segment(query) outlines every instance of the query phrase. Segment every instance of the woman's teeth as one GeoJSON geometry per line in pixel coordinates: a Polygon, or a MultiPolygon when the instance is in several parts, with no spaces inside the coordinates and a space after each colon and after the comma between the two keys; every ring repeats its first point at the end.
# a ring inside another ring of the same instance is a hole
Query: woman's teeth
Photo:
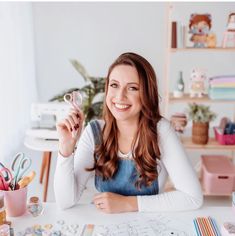
{"type": "Polygon", "coordinates": [[[129,107],[130,107],[130,105],[126,105],[120,104],[115,103],[115,107],[119,109],[125,109],[129,107]]]}

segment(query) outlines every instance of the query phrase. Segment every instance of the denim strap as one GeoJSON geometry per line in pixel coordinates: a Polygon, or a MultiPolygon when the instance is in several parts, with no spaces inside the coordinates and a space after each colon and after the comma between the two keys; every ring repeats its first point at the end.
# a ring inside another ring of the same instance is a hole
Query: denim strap
{"type": "Polygon", "coordinates": [[[91,129],[92,127],[92,132],[94,137],[95,145],[99,145],[101,142],[101,135],[102,133],[101,128],[97,120],[92,120],[90,123],[91,129]]]}

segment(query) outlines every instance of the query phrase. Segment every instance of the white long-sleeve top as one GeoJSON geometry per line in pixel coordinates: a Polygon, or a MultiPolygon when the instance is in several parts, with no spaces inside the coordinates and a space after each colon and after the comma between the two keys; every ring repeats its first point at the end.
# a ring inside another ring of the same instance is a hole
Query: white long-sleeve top
{"type": "MultiPolygon", "coordinates": [[[[159,193],[155,195],[151,195],[137,196],[138,208],[139,212],[145,212],[176,211],[180,211],[196,209],[202,205],[203,201],[203,197],[200,184],[196,174],[190,162],[178,137],[168,121],[162,118],[158,123],[159,146],[161,155],[160,158],[160,172],[158,177],[159,193]],[[163,193],[168,174],[176,190],[163,193]]],[[[78,202],[86,186],[88,179],[93,173],[85,170],[86,167],[92,167],[94,163],[94,157],[95,144],[91,126],[88,124],[84,130],[78,142],[75,154],[65,158],[62,155],[58,154],[56,169],[54,177],[54,188],[56,201],[60,208],[65,209],[73,206],[78,202]]],[[[99,121],[102,128],[104,124],[103,121],[99,121]]]]}

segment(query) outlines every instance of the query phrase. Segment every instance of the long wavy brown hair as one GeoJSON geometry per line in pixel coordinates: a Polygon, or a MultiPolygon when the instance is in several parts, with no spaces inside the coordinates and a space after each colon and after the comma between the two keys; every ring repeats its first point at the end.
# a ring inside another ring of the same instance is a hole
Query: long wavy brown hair
{"type": "MultiPolygon", "coordinates": [[[[148,61],[141,56],[134,53],[124,53],[119,56],[110,67],[109,69],[105,86],[105,94],[106,96],[109,86],[109,78],[112,71],[117,65],[129,65],[135,67],[139,75],[140,89],[140,99],[142,106],[140,113],[139,120],[138,131],[132,142],[132,147],[133,159],[135,163],[138,174],[138,178],[136,184],[137,189],[142,187],[140,186],[149,186],[158,176],[157,166],[158,164],[157,159],[160,159],[160,152],[158,144],[158,139],[157,124],[161,117],[159,109],[159,97],[156,76],[152,67],[148,61]]],[[[102,140],[101,144],[96,146],[94,157],[95,162],[93,168],[86,168],[90,171],[95,170],[98,175],[103,177],[103,181],[113,177],[118,169],[118,130],[115,118],[110,111],[105,102],[104,101],[103,116],[105,123],[102,133],[102,140]]]]}

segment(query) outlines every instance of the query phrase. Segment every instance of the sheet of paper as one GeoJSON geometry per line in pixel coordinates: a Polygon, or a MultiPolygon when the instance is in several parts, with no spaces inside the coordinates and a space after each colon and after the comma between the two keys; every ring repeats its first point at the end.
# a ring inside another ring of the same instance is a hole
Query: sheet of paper
{"type": "Polygon", "coordinates": [[[174,219],[170,219],[165,217],[161,215],[157,215],[159,216],[153,218],[141,217],[121,223],[117,224],[101,225],[96,225],[92,236],[130,236],[128,235],[135,236],[153,236],[157,235],[166,236],[191,236],[196,235],[193,227],[193,223],[188,224],[184,222],[178,221],[174,219]]]}

